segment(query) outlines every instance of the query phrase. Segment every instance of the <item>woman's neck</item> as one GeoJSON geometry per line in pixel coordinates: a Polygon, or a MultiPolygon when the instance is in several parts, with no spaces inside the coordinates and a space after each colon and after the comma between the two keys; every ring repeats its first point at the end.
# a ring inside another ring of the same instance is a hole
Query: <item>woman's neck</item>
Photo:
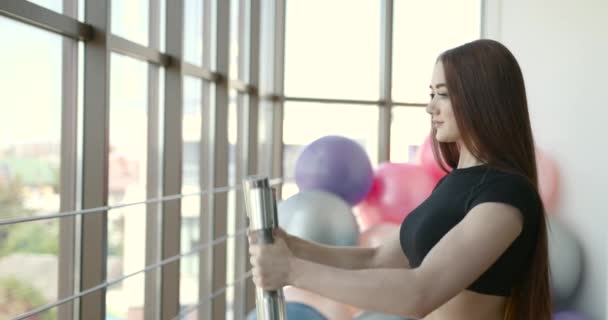
{"type": "Polygon", "coordinates": [[[485,163],[475,157],[462,142],[458,142],[459,150],[459,159],[458,163],[457,168],[465,168],[480,165],[485,163]]]}

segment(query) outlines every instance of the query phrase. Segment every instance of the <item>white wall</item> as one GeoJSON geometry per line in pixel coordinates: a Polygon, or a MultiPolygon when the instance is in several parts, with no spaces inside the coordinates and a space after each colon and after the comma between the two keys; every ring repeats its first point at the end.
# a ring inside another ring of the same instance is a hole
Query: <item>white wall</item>
{"type": "Polygon", "coordinates": [[[608,226],[608,210],[605,205],[608,194],[608,176],[606,172],[608,116],[608,0],[579,0],[575,1],[553,0],[487,0],[485,8],[485,20],[483,24],[486,36],[500,41],[510,48],[520,63],[526,82],[532,124],[537,144],[553,156],[561,170],[562,192],[557,214],[569,225],[581,240],[585,251],[587,270],[582,287],[574,307],[595,320],[608,319],[606,244],[605,234],[608,226]]]}

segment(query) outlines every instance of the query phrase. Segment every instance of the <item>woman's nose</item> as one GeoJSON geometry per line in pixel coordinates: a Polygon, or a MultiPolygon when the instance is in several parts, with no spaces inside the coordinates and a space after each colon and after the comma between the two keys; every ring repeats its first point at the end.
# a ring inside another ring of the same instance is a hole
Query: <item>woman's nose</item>
{"type": "Polygon", "coordinates": [[[429,115],[433,115],[435,113],[436,109],[433,100],[430,100],[425,109],[426,111],[429,115]]]}

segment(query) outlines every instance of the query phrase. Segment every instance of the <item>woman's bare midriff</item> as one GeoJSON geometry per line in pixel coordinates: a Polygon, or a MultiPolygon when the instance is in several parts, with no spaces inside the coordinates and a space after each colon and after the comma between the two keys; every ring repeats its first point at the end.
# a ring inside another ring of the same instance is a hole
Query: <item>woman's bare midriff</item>
{"type": "Polygon", "coordinates": [[[504,320],[504,316],[507,299],[504,297],[480,294],[472,291],[465,290],[437,309],[422,319],[427,320],[504,320]]]}

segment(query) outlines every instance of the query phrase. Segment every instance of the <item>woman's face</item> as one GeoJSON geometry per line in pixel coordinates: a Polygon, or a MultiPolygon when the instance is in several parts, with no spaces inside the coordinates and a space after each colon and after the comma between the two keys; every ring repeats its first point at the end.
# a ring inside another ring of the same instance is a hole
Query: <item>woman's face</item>
{"type": "Polygon", "coordinates": [[[443,65],[441,61],[438,61],[434,68],[430,87],[431,93],[431,99],[426,108],[427,113],[431,114],[432,125],[436,130],[436,140],[440,142],[457,142],[460,138],[460,134],[453,112],[448,90],[446,83],[443,65]]]}

